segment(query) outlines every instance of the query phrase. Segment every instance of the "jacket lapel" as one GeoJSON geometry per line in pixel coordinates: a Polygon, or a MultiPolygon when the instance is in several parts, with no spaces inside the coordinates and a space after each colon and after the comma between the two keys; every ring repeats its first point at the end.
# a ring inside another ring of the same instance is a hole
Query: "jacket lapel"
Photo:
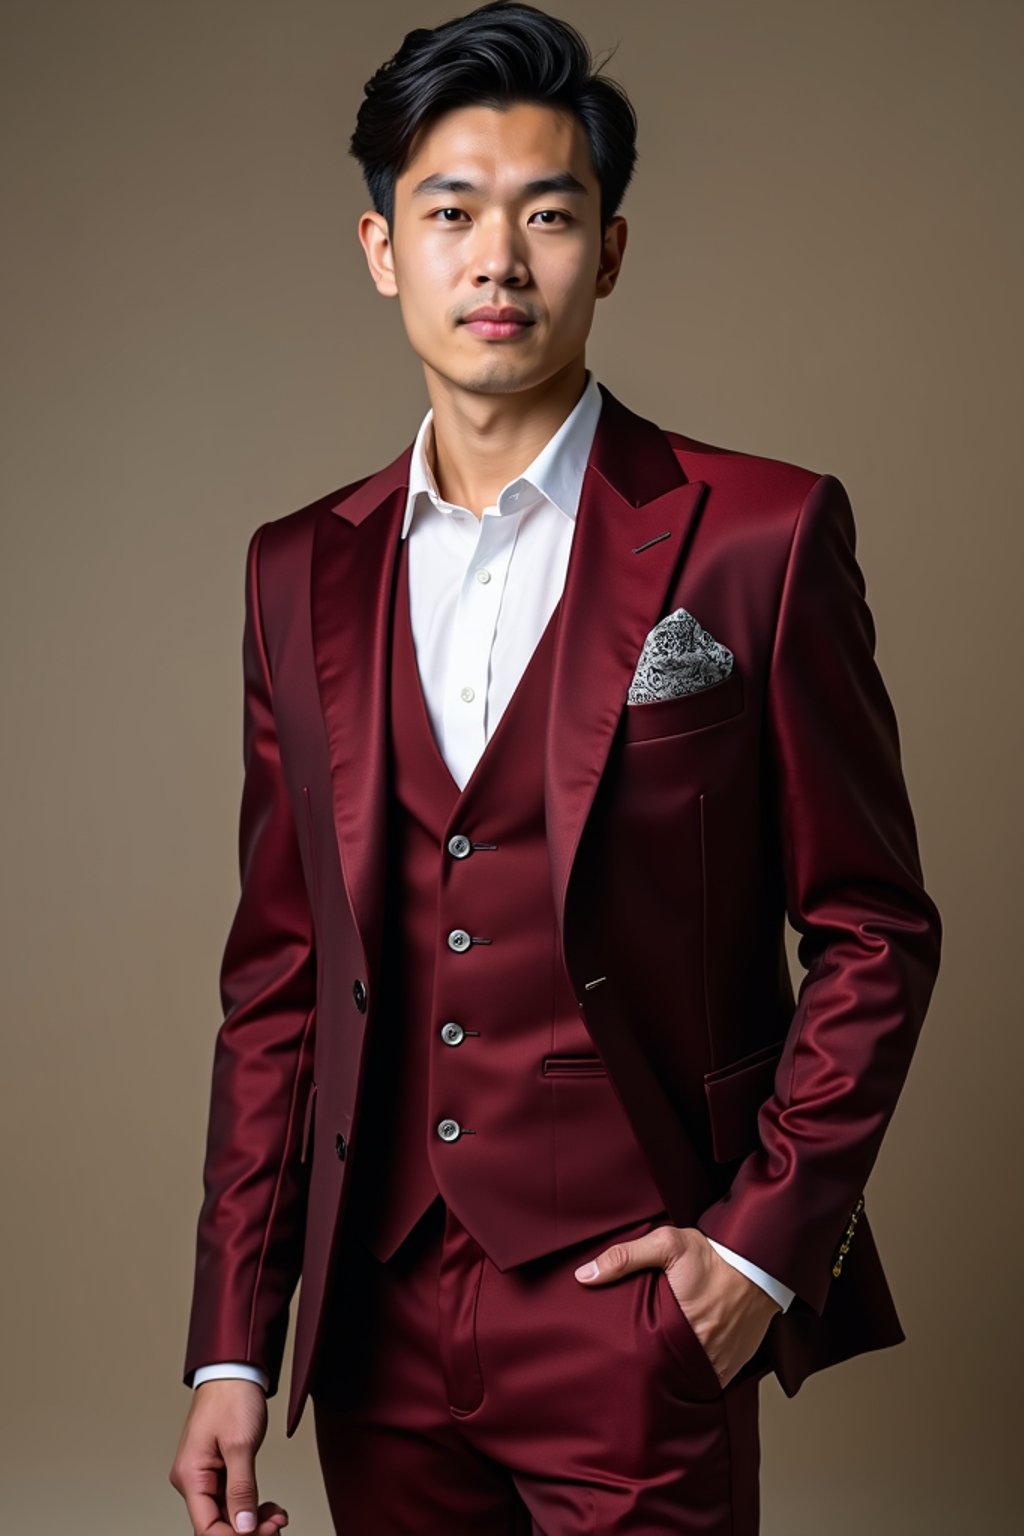
{"type": "MultiPolygon", "coordinates": [[[[560,927],[573,860],[645,637],[660,615],[706,485],[688,481],[660,427],[628,410],[602,384],[603,405],[583,483],[556,632],[546,747],[545,798],[553,891],[560,927]]],[[[365,950],[368,976],[375,975],[381,952],[386,865],[387,707],[392,602],[412,450],[411,442],[394,461],[340,500],[322,505],[314,535],[311,580],[313,651],[330,762],[333,814],[344,881],[365,950]]]]}
{"type": "Polygon", "coordinates": [[[365,952],[368,978],[376,976],[382,938],[386,856],[387,708],[392,602],[412,450],[411,443],[397,459],[340,501],[320,508],[312,546],[311,617],[314,658],[330,763],[333,817],[343,878],[365,952]]]}
{"type": "Polygon", "coordinates": [[[574,858],[646,636],[660,617],[706,487],[703,481],[688,481],[665,435],[656,424],[632,412],[600,384],[604,400],[583,485],[567,570],[555,646],[546,745],[545,796],[552,886],[560,931],[564,932],[566,894],[574,858]]]}

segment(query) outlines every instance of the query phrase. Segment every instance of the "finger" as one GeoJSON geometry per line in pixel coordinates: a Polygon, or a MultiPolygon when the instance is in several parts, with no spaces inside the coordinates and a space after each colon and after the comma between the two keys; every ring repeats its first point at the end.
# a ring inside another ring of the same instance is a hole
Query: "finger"
{"type": "Polygon", "coordinates": [[[221,1446],[225,1464],[225,1484],[227,1515],[233,1530],[246,1536],[255,1536],[258,1524],[258,1498],[255,1468],[255,1457],[251,1445],[243,1441],[227,1446],[221,1446]]]}
{"type": "Polygon", "coordinates": [[[277,1503],[263,1502],[257,1510],[258,1520],[255,1536],[276,1536],[279,1531],[288,1524],[289,1518],[286,1510],[277,1503]]]}
{"type": "Polygon", "coordinates": [[[190,1522],[197,1536],[232,1536],[230,1524],[224,1519],[224,1510],[217,1486],[217,1474],[212,1468],[197,1469],[186,1481],[183,1494],[190,1522]]]}
{"type": "Polygon", "coordinates": [[[637,1239],[613,1244],[573,1271],[576,1279],[591,1284],[599,1284],[611,1279],[615,1279],[640,1268],[662,1265],[666,1262],[667,1249],[664,1239],[653,1231],[637,1239]]]}

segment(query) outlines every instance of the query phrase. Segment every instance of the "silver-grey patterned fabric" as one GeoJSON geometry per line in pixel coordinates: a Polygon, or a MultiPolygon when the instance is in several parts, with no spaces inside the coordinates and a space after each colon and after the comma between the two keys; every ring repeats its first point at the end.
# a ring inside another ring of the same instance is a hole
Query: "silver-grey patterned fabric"
{"type": "Polygon", "coordinates": [[[715,684],[728,676],[733,668],[733,653],[706,630],[686,608],[679,608],[659,621],[646,638],[627,697],[628,704],[639,704],[677,697],[715,684]]]}

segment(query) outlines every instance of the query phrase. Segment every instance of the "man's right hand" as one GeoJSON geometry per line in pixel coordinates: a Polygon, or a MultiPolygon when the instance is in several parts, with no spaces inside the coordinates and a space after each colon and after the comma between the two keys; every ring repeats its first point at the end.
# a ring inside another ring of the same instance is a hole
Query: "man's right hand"
{"type": "Polygon", "coordinates": [[[260,1385],[246,1380],[228,1378],[208,1380],[196,1387],[168,1479],[185,1500],[195,1536],[230,1536],[237,1531],[257,1536],[273,1536],[288,1523],[287,1511],[275,1503],[258,1504],[255,1465],[256,1454],[266,1434],[268,1417],[266,1395],[260,1385]]]}

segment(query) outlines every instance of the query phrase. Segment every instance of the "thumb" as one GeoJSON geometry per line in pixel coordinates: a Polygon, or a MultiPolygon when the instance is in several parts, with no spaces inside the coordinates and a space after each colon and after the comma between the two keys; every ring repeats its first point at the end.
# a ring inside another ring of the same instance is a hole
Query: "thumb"
{"type": "Polygon", "coordinates": [[[240,1533],[254,1533],[257,1525],[258,1498],[255,1471],[255,1458],[250,1445],[238,1444],[228,1448],[222,1448],[225,1464],[225,1492],[228,1518],[234,1530],[240,1533]]]}
{"type": "Polygon", "coordinates": [[[659,1262],[660,1245],[657,1241],[651,1242],[652,1234],[646,1234],[643,1238],[614,1244],[601,1252],[595,1258],[580,1266],[574,1272],[575,1278],[583,1282],[600,1283],[643,1267],[649,1267],[659,1262]]]}

